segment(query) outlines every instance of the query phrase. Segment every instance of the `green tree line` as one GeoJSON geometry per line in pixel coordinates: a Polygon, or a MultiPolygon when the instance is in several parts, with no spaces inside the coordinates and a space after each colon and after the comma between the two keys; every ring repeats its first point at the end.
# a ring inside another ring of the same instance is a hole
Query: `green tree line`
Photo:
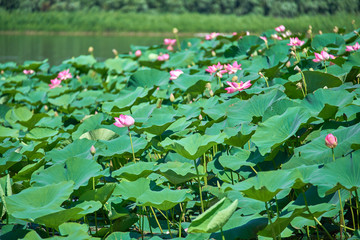
{"type": "Polygon", "coordinates": [[[278,17],[294,17],[305,14],[309,15],[322,14],[351,13],[360,13],[360,0],[0,0],[0,8],[10,11],[26,11],[30,12],[59,11],[120,11],[126,13],[178,13],[226,14],[231,14],[242,15],[253,14],[278,17]]]}

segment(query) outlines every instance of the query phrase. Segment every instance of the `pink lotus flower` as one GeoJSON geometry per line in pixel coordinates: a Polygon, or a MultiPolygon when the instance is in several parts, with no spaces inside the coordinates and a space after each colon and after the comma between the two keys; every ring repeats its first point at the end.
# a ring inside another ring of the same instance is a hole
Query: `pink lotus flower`
{"type": "Polygon", "coordinates": [[[351,52],[352,51],[356,51],[360,49],[360,45],[357,41],[355,44],[356,45],[350,46],[346,46],[346,51],[351,52]]]}
{"type": "Polygon", "coordinates": [[[61,80],[60,80],[57,78],[50,80],[51,82],[51,84],[49,84],[50,89],[52,89],[58,87],[63,87],[59,84],[61,84],[61,80]]]}
{"type": "Polygon", "coordinates": [[[220,64],[222,63],[218,62],[217,65],[208,66],[208,67],[205,71],[209,72],[210,74],[211,75],[219,70],[223,69],[223,65],[220,64]]]}
{"type": "Polygon", "coordinates": [[[238,70],[242,70],[241,65],[242,64],[238,64],[236,60],[233,64],[234,65],[228,64],[226,65],[225,68],[228,72],[229,74],[233,74],[237,72],[238,70]]]}
{"type": "Polygon", "coordinates": [[[119,117],[120,118],[114,117],[115,121],[114,125],[118,127],[129,127],[133,125],[135,121],[131,116],[121,114],[119,117]]]}
{"type": "Polygon", "coordinates": [[[335,57],[333,55],[329,54],[325,51],[321,51],[321,53],[320,54],[315,52],[314,55],[315,53],[315,59],[313,59],[314,62],[318,62],[325,61],[331,59],[335,59],[335,57]]]}
{"type": "Polygon", "coordinates": [[[135,52],[135,56],[138,57],[140,57],[142,54],[141,50],[136,50],[135,52]]]}
{"type": "Polygon", "coordinates": [[[227,83],[230,87],[224,89],[228,92],[226,93],[233,93],[237,91],[241,91],[248,88],[252,85],[250,81],[250,80],[244,83],[242,81],[239,83],[235,82],[231,82],[227,81],[227,83]]]}
{"type": "Polygon", "coordinates": [[[91,154],[94,155],[96,154],[96,150],[93,144],[90,149],[91,154]]]}
{"type": "Polygon", "coordinates": [[[282,40],[282,38],[276,34],[272,34],[271,37],[276,40],[282,40]]]}
{"type": "Polygon", "coordinates": [[[232,34],[233,36],[237,35],[237,32],[233,32],[232,34]]]}
{"type": "Polygon", "coordinates": [[[183,75],[183,71],[181,70],[177,70],[179,69],[170,71],[170,76],[172,76],[168,79],[173,80],[174,80],[178,78],[182,73],[183,75]]]}
{"type": "Polygon", "coordinates": [[[35,71],[31,69],[27,70],[25,70],[27,69],[23,70],[23,73],[27,75],[33,74],[34,72],[35,71]]]}
{"type": "Polygon", "coordinates": [[[165,61],[169,59],[169,54],[162,54],[158,56],[157,60],[160,61],[165,61]]]}
{"type": "Polygon", "coordinates": [[[283,25],[281,25],[277,27],[274,29],[278,32],[284,32],[285,30],[285,26],[283,25]]]}
{"type": "Polygon", "coordinates": [[[216,75],[220,78],[222,78],[224,73],[227,73],[227,70],[221,70],[217,72],[216,75]]]}
{"type": "Polygon", "coordinates": [[[72,78],[72,74],[68,71],[70,70],[69,69],[59,72],[58,76],[56,77],[59,78],[61,80],[66,80],[72,78]]]}
{"type": "Polygon", "coordinates": [[[301,39],[297,39],[299,38],[297,37],[293,38],[290,38],[290,43],[286,45],[291,46],[301,46],[306,42],[299,40],[301,39]]]}
{"type": "Polygon", "coordinates": [[[267,38],[264,36],[260,36],[260,40],[261,39],[266,42],[267,42],[267,38]]]}
{"type": "Polygon", "coordinates": [[[325,138],[325,145],[328,147],[333,149],[334,148],[337,146],[337,138],[332,134],[328,134],[325,138]]]}
{"type": "Polygon", "coordinates": [[[176,39],[166,39],[168,38],[164,39],[164,44],[167,45],[175,45],[176,41],[176,39]]]}
{"type": "Polygon", "coordinates": [[[220,33],[213,32],[205,36],[205,38],[206,40],[210,40],[215,39],[218,35],[219,37],[220,33]]]}

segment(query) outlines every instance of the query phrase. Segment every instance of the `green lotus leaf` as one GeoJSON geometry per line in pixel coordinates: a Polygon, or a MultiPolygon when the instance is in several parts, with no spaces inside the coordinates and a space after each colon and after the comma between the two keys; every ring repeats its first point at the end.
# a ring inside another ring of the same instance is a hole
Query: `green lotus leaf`
{"type": "Polygon", "coordinates": [[[44,128],[36,127],[32,129],[31,129],[29,133],[27,133],[25,137],[29,139],[36,140],[43,140],[50,137],[54,136],[59,133],[57,132],[59,131],[49,128],[44,128]]]}
{"type": "Polygon", "coordinates": [[[44,165],[45,160],[43,159],[39,161],[32,164],[29,164],[24,167],[12,178],[14,182],[19,181],[30,180],[32,173],[34,172],[42,166],[44,165]]]}
{"type": "Polygon", "coordinates": [[[338,34],[332,33],[325,33],[323,34],[314,36],[313,40],[312,41],[311,46],[315,49],[320,51],[323,47],[332,46],[339,46],[343,44],[345,44],[345,42],[342,36],[338,34]]]}
{"type": "Polygon", "coordinates": [[[175,121],[174,116],[175,116],[175,112],[172,108],[163,106],[165,107],[154,109],[150,116],[148,120],[144,122],[141,128],[141,130],[151,133],[151,134],[160,135],[175,121]]]}
{"type": "Polygon", "coordinates": [[[339,188],[344,188],[350,191],[353,191],[360,187],[360,164],[357,160],[360,156],[360,151],[358,150],[347,156],[342,158],[336,159],[336,161],[325,164],[324,167],[314,172],[311,176],[311,183],[316,186],[318,186],[320,196],[324,196],[336,191],[339,188]]]}
{"type": "Polygon", "coordinates": [[[8,212],[13,216],[20,219],[25,219],[33,221],[37,218],[61,211],[64,209],[60,207],[63,202],[68,199],[73,190],[73,182],[67,182],[62,182],[53,184],[49,184],[45,186],[39,187],[32,187],[24,190],[19,193],[5,198],[7,206],[8,212]]]}
{"type": "Polygon", "coordinates": [[[2,176],[5,172],[5,170],[6,170],[18,162],[20,162],[23,158],[22,154],[20,154],[18,153],[13,150],[9,150],[4,154],[2,158],[0,158],[0,172],[2,176]]]}
{"type": "Polygon", "coordinates": [[[275,197],[280,191],[285,189],[289,189],[295,184],[295,179],[288,178],[292,171],[286,170],[278,170],[276,171],[258,172],[258,174],[254,177],[249,178],[244,181],[237,183],[234,185],[225,184],[223,188],[225,189],[230,189],[237,190],[245,194],[245,196],[251,198],[265,202],[269,201],[275,197]]]}
{"type": "Polygon", "coordinates": [[[70,63],[76,66],[76,67],[81,66],[85,66],[90,67],[94,64],[96,63],[96,59],[91,55],[80,55],[78,57],[63,61],[63,64],[70,63]]]}
{"type": "Polygon", "coordinates": [[[149,176],[156,168],[155,163],[151,162],[139,162],[135,163],[131,163],[113,172],[112,171],[112,176],[118,178],[124,178],[130,181],[134,181],[138,179],[139,178],[145,178],[149,176]]]}
{"type": "Polygon", "coordinates": [[[82,194],[79,198],[80,201],[90,201],[92,200],[101,202],[101,203],[103,206],[110,197],[114,190],[116,186],[117,185],[112,183],[108,183],[103,186],[94,190],[89,190],[82,194]]]}
{"type": "Polygon", "coordinates": [[[54,149],[48,152],[47,151],[46,160],[48,161],[50,160],[55,163],[61,163],[65,162],[66,159],[73,157],[86,158],[91,159],[92,157],[90,151],[91,146],[94,145],[94,141],[91,141],[87,139],[79,139],[81,140],[76,140],[73,142],[69,144],[62,149],[54,149]]]}
{"type": "Polygon", "coordinates": [[[262,117],[266,109],[270,107],[273,103],[280,99],[285,98],[285,94],[277,90],[273,90],[268,93],[252,97],[252,98],[246,101],[240,101],[232,105],[228,110],[227,117],[230,122],[233,122],[238,124],[244,122],[251,122],[254,117],[262,117]]]}
{"type": "Polygon", "coordinates": [[[339,158],[349,153],[353,150],[359,148],[360,140],[360,123],[352,126],[346,127],[342,127],[336,130],[330,131],[322,131],[320,136],[314,139],[309,143],[299,147],[295,149],[294,155],[292,157],[289,161],[283,164],[283,169],[295,168],[302,165],[308,165],[323,164],[328,163],[332,161],[332,153],[330,148],[325,145],[325,138],[327,134],[331,132],[336,138],[337,136],[338,144],[334,152],[335,154],[335,158],[339,158]]]}
{"type": "Polygon", "coordinates": [[[318,89],[326,87],[328,88],[332,88],[340,86],[343,82],[339,78],[333,75],[326,73],[315,71],[303,71],[305,78],[308,93],[312,93],[318,89]]]}
{"type": "Polygon", "coordinates": [[[263,43],[263,39],[262,41],[259,37],[252,35],[245,35],[247,36],[243,36],[238,42],[239,52],[240,55],[246,55],[246,54],[250,55],[251,52],[259,45],[263,43]]]}
{"type": "Polygon", "coordinates": [[[58,182],[65,181],[74,181],[74,190],[75,190],[82,186],[86,186],[90,178],[99,176],[103,174],[101,165],[90,159],[74,157],[73,158],[69,158],[63,163],[59,163],[52,166],[43,170],[39,170],[34,174],[31,179],[31,183],[34,186],[44,186],[58,182]]]}
{"type": "Polygon", "coordinates": [[[177,52],[173,54],[172,54],[168,61],[166,61],[163,65],[162,63],[162,68],[177,68],[186,67],[194,62],[197,52],[191,51],[187,50],[189,51],[177,52]]]}
{"type": "Polygon", "coordinates": [[[225,168],[231,169],[231,170],[235,171],[239,170],[241,166],[255,166],[255,164],[251,162],[247,162],[247,158],[248,159],[250,155],[250,151],[242,149],[239,149],[239,153],[238,151],[235,155],[230,156],[222,155],[219,159],[220,164],[225,168]]]}
{"type": "MultiPolygon", "coordinates": [[[[107,141],[100,140],[99,139],[98,144],[95,145],[96,150],[96,154],[103,156],[112,156],[115,154],[127,154],[128,156],[132,156],[132,147],[131,149],[130,139],[128,135],[124,135],[117,138],[107,141]]],[[[140,152],[144,151],[148,143],[146,139],[132,135],[132,142],[135,155],[140,152]]]]}
{"type": "Polygon", "coordinates": [[[107,113],[111,113],[115,111],[124,111],[129,108],[137,102],[144,98],[148,95],[148,90],[145,89],[141,87],[138,87],[134,90],[123,90],[120,94],[119,93],[117,98],[110,102],[104,102],[102,106],[102,110],[107,113]]]}
{"type": "Polygon", "coordinates": [[[225,137],[224,133],[217,135],[201,135],[197,133],[196,134],[190,135],[182,139],[178,140],[174,140],[167,138],[163,141],[161,143],[162,146],[170,150],[173,150],[184,157],[194,160],[201,156],[209,149],[213,146],[223,142],[225,137]]]}
{"type": "Polygon", "coordinates": [[[170,74],[167,72],[161,71],[154,69],[149,69],[145,70],[140,70],[138,71],[130,77],[128,84],[129,88],[136,88],[140,87],[145,88],[152,88],[156,86],[161,86],[167,84],[169,81],[170,74]]]}
{"type": "Polygon", "coordinates": [[[206,75],[189,75],[184,73],[179,76],[176,80],[173,80],[174,87],[175,89],[179,89],[185,92],[186,93],[188,92],[192,94],[192,95],[199,94],[204,92],[206,83],[209,82],[206,80],[210,77],[206,75]]]}
{"type": "Polygon", "coordinates": [[[139,206],[150,206],[158,208],[158,209],[166,211],[174,207],[178,204],[180,203],[189,201],[193,199],[192,195],[189,192],[189,190],[171,190],[167,188],[164,189],[160,191],[152,191],[150,190],[145,192],[136,199],[139,206]]]}
{"type": "Polygon", "coordinates": [[[226,224],[236,209],[238,204],[238,200],[233,201],[235,202],[230,203],[230,201],[225,198],[223,198],[200,215],[192,221],[188,229],[189,233],[201,232],[202,233],[210,233],[218,231],[226,224]]]}
{"type": "Polygon", "coordinates": [[[0,138],[13,137],[15,138],[18,137],[19,133],[19,130],[18,129],[14,129],[6,127],[0,126],[0,138]]]}
{"type": "Polygon", "coordinates": [[[136,69],[138,65],[137,62],[134,61],[129,59],[113,58],[114,59],[108,59],[104,62],[106,67],[108,68],[110,73],[114,71],[115,73],[120,74],[124,72],[127,72],[132,71],[136,69]]]}
{"type": "Polygon", "coordinates": [[[9,122],[10,123],[21,122],[25,122],[29,120],[30,120],[33,115],[33,113],[26,107],[18,107],[20,108],[15,108],[8,111],[5,116],[5,120],[9,122]]]}
{"type": "Polygon", "coordinates": [[[123,181],[117,185],[113,193],[114,196],[121,195],[123,199],[128,199],[132,201],[136,201],[137,198],[141,196],[144,192],[149,191],[150,191],[150,189],[155,187],[155,185],[150,179],[144,178],[140,178],[136,180],[131,182],[123,181]]]}
{"type": "Polygon", "coordinates": [[[125,240],[134,240],[138,238],[135,238],[131,237],[131,232],[114,232],[110,234],[105,240],[120,240],[118,239],[125,240]]]}
{"type": "Polygon", "coordinates": [[[158,165],[157,171],[162,175],[167,178],[170,182],[176,185],[186,182],[193,179],[197,176],[194,165],[189,163],[184,162],[186,163],[171,161],[173,162],[166,162],[168,163],[158,165]]]}
{"type": "Polygon", "coordinates": [[[91,140],[103,140],[105,141],[113,139],[117,137],[119,135],[111,130],[104,128],[100,128],[98,129],[92,130],[85,133],[80,136],[79,139],[81,139],[85,138],[91,140]]]}
{"type": "Polygon", "coordinates": [[[87,239],[91,240],[100,239],[90,236],[88,233],[89,228],[88,227],[86,224],[81,224],[73,222],[67,222],[69,223],[64,223],[59,226],[59,229],[60,235],[65,236],[66,236],[70,239],[87,239]]]}
{"type": "Polygon", "coordinates": [[[308,111],[303,108],[294,107],[289,109],[281,115],[274,116],[268,119],[264,122],[260,123],[255,133],[251,139],[258,147],[261,154],[263,155],[269,152],[274,148],[282,144],[286,140],[295,134],[299,129],[301,125],[307,122],[310,116],[308,111]]]}

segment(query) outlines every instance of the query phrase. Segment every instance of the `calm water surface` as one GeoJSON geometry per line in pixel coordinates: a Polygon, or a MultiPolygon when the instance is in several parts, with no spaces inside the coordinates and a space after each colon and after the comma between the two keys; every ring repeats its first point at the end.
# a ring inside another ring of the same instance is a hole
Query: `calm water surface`
{"type": "Polygon", "coordinates": [[[22,65],[25,60],[42,60],[47,59],[51,65],[56,65],[69,58],[88,54],[89,45],[94,47],[94,55],[98,61],[103,61],[108,58],[113,57],[112,49],[116,49],[120,53],[128,53],[130,50],[130,45],[144,46],[148,46],[156,44],[162,44],[164,38],[169,36],[160,37],[136,36],[72,36],[50,35],[12,35],[0,34],[0,63],[12,61],[22,65]]]}

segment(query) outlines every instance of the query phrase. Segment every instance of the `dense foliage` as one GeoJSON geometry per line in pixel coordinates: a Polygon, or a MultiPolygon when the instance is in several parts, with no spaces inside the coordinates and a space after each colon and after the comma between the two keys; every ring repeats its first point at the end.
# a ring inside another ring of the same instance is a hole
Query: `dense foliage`
{"type": "Polygon", "coordinates": [[[344,33],[344,29],[320,35],[295,35],[280,28],[269,30],[258,36],[241,33],[225,37],[214,32],[205,39],[193,38],[178,42],[167,38],[161,46],[132,46],[133,54],[119,55],[100,63],[90,54],[66,60],[60,65],[50,66],[46,60],[40,62],[28,61],[20,65],[10,62],[0,64],[0,151],[1,239],[8,239],[155,239],[222,239],[284,238],[333,239],[359,237],[360,137],[360,47],[357,32],[344,33]]]}
{"type": "Polygon", "coordinates": [[[119,10],[123,12],[166,13],[181,13],[190,12],[205,13],[228,14],[244,15],[249,14],[256,14],[268,16],[285,17],[291,17],[306,14],[334,14],[339,12],[356,13],[360,13],[360,2],[356,0],[289,0],[220,0],[128,0],[37,0],[0,0],[0,6],[8,10],[13,10],[17,9],[29,11],[52,11],[50,10],[63,11],[92,10],[92,11],[105,10],[119,10]]]}

